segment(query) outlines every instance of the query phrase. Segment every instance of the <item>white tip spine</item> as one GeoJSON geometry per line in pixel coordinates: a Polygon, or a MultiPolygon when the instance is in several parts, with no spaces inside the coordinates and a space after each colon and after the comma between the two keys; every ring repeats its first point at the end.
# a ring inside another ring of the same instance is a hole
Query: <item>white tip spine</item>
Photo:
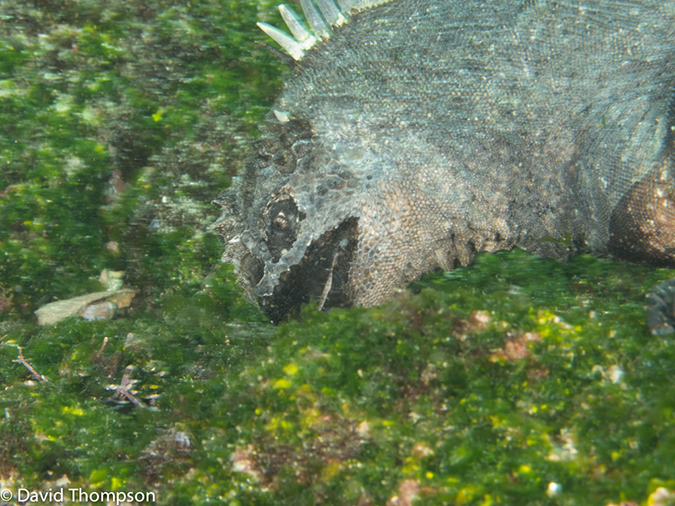
{"type": "Polygon", "coordinates": [[[297,14],[289,7],[283,4],[278,7],[284,21],[297,41],[305,50],[311,48],[316,41],[316,38],[307,30],[306,30],[297,14]]]}
{"type": "Polygon", "coordinates": [[[303,12],[313,32],[321,38],[327,38],[329,35],[329,27],[324,21],[322,16],[318,9],[314,4],[312,0],[301,0],[303,12]]]}
{"type": "Polygon", "coordinates": [[[320,10],[328,24],[335,26],[339,26],[345,22],[345,18],[340,10],[332,0],[317,0],[318,5],[320,10]]]}
{"type": "Polygon", "coordinates": [[[275,27],[261,21],[257,25],[269,36],[274,40],[292,57],[296,60],[300,60],[304,55],[318,40],[329,38],[332,26],[338,26],[347,21],[346,16],[354,5],[354,0],[338,0],[339,7],[333,0],[301,0],[304,17],[309,25],[309,32],[305,27],[295,12],[289,7],[283,4],[278,7],[282,17],[293,37],[275,27]]]}
{"type": "Polygon", "coordinates": [[[303,48],[295,39],[284,32],[273,26],[263,22],[258,22],[257,26],[280,45],[288,54],[296,60],[300,60],[304,54],[303,48]]]}

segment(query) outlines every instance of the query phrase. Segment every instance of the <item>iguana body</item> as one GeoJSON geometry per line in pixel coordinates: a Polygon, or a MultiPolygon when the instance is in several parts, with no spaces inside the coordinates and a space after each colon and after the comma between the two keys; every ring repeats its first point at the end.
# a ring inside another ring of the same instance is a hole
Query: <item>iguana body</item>
{"type": "Polygon", "coordinates": [[[675,220],[672,100],[675,96],[675,1],[498,2],[439,0],[398,0],[335,17],[327,0],[319,1],[326,24],[313,27],[323,39],[285,46],[299,61],[278,100],[244,173],[218,202],[226,209],[217,227],[229,243],[224,259],[235,264],[243,287],[275,321],[283,318],[292,307],[315,298],[321,307],[377,304],[424,273],[470,263],[477,252],[519,247],[540,255],[564,259],[577,252],[675,265],[675,220]]]}

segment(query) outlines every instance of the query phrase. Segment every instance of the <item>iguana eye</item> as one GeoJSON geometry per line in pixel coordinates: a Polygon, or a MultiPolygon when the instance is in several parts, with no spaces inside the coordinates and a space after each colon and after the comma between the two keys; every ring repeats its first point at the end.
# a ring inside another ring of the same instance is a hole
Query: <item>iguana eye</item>
{"type": "Polygon", "coordinates": [[[277,230],[280,231],[286,230],[290,224],[289,220],[283,211],[280,211],[277,215],[272,222],[272,227],[277,230]]]}
{"type": "Polygon", "coordinates": [[[277,262],[287,251],[291,249],[297,238],[299,233],[299,222],[304,218],[304,214],[299,211],[293,197],[287,194],[280,194],[272,197],[268,204],[263,216],[263,223],[266,240],[265,241],[272,258],[273,262],[277,262]]]}

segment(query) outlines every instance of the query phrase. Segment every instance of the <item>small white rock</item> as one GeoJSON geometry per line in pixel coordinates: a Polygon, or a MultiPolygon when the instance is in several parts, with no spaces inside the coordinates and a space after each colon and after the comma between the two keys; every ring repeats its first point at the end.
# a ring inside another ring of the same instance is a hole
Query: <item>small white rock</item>
{"type": "Polygon", "coordinates": [[[550,482],[547,489],[547,494],[549,497],[553,497],[559,494],[562,490],[562,486],[559,484],[555,482],[550,482]]]}

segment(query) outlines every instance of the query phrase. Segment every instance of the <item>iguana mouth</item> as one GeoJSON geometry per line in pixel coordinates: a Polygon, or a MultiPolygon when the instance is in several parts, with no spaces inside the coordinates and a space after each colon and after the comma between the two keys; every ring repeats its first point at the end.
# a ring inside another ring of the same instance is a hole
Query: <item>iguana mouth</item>
{"type": "Polygon", "coordinates": [[[353,296],[349,280],[350,269],[358,238],[357,230],[358,218],[348,218],[337,227],[325,233],[311,243],[300,262],[281,275],[272,295],[256,297],[260,307],[275,324],[283,320],[290,314],[297,312],[300,306],[311,301],[316,301],[320,309],[334,307],[348,307],[353,305],[353,296]]]}

